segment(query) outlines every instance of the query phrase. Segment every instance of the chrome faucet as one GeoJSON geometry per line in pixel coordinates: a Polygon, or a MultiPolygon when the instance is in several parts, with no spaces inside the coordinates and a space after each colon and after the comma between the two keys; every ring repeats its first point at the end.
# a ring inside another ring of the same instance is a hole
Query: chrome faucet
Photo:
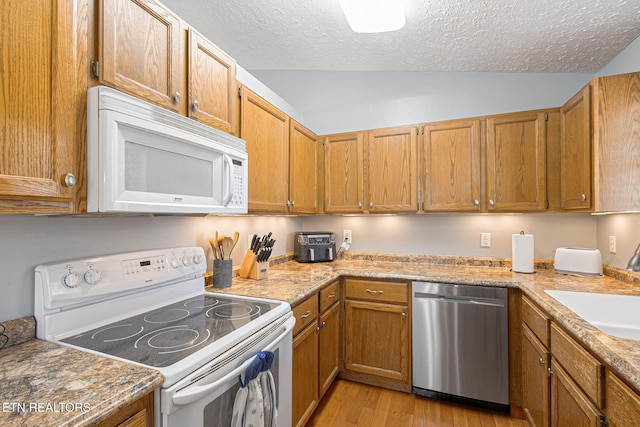
{"type": "Polygon", "coordinates": [[[635,272],[640,272],[640,246],[639,244],[634,254],[629,261],[627,267],[627,269],[635,272]]]}

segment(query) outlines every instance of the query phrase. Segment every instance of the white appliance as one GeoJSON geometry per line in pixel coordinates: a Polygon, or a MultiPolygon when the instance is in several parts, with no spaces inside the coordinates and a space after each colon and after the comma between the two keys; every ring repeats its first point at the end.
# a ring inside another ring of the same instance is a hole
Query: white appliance
{"type": "Polygon", "coordinates": [[[88,212],[122,212],[195,214],[222,213],[240,214],[247,213],[247,189],[248,165],[245,141],[193,120],[104,86],[99,86],[88,89],[87,110],[87,148],[88,212]]]}
{"type": "Polygon", "coordinates": [[[240,387],[239,376],[260,351],[270,351],[276,354],[271,369],[276,385],[276,399],[277,425],[291,426],[292,396],[292,331],[296,321],[287,302],[204,292],[205,255],[201,247],[187,247],[118,254],[37,266],[35,272],[35,312],[38,338],[159,370],[165,381],[155,392],[155,425],[163,427],[196,427],[230,425],[235,395],[240,387]]]}

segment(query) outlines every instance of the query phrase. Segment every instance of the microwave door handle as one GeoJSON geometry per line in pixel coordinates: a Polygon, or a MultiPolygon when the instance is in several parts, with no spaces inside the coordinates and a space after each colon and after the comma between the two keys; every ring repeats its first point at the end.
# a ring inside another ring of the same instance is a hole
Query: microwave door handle
{"type": "Polygon", "coordinates": [[[232,160],[230,156],[224,153],[223,158],[223,164],[227,169],[227,195],[223,197],[222,205],[226,207],[232,199],[233,195],[233,178],[232,174],[233,170],[233,165],[232,160]]]}
{"type": "MultiPolygon", "coordinates": [[[[201,386],[194,385],[188,386],[184,389],[175,393],[172,400],[175,405],[186,405],[196,401],[205,396],[210,394],[221,386],[227,383],[240,374],[245,371],[254,358],[252,357],[241,365],[222,378],[212,383],[201,386]]],[[[282,340],[292,331],[295,324],[295,317],[292,317],[284,323],[284,332],[277,337],[273,342],[263,349],[263,351],[271,351],[277,347],[282,340]]]]}

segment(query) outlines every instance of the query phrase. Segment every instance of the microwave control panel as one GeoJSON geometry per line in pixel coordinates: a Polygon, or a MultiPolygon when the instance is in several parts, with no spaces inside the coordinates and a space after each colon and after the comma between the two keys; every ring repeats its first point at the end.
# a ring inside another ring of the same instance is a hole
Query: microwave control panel
{"type": "Polygon", "coordinates": [[[232,159],[233,170],[232,171],[232,178],[233,196],[229,204],[235,206],[243,206],[246,196],[245,170],[245,166],[243,161],[238,159],[232,159]]]}

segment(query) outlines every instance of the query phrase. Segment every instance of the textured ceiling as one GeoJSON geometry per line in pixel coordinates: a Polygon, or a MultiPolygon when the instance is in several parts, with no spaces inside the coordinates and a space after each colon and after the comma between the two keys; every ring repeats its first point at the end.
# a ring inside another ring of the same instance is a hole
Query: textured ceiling
{"type": "Polygon", "coordinates": [[[338,0],[160,0],[167,6],[233,57],[244,69],[303,70],[374,70],[555,73],[596,73],[640,34],[640,0],[403,0],[407,22],[404,28],[396,32],[377,34],[358,34],[351,31],[338,5],[338,0]]]}

